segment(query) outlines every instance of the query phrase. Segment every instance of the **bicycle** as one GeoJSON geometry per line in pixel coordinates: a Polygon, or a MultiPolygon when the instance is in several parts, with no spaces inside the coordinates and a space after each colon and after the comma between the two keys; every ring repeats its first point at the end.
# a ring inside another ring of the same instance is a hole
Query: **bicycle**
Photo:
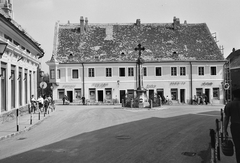
{"type": "Polygon", "coordinates": [[[173,105],[173,104],[172,100],[164,100],[166,101],[162,104],[169,105],[173,105]]]}
{"type": "MultiPolygon", "coordinates": [[[[223,111],[221,108],[221,116],[220,120],[218,119],[216,119],[215,124],[216,122],[216,127],[214,131],[214,129],[210,129],[211,147],[211,163],[216,163],[221,160],[221,148],[222,146],[222,151],[224,155],[229,156],[233,155],[231,154],[230,154],[228,153],[229,151],[225,152],[223,150],[223,142],[226,140],[232,139],[227,135],[223,136],[223,111]]],[[[233,151],[231,151],[229,152],[231,153],[232,152],[233,154],[233,151]]]]}

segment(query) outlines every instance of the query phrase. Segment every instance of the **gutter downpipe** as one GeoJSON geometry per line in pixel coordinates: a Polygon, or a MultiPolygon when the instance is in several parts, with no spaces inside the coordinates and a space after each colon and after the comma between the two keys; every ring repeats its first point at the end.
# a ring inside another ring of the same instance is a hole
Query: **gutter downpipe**
{"type": "Polygon", "coordinates": [[[190,62],[190,91],[191,105],[192,105],[193,103],[192,98],[193,100],[192,89],[193,85],[191,84],[193,84],[192,77],[192,63],[190,60],[189,64],[190,62]]]}
{"type": "Polygon", "coordinates": [[[82,66],[83,70],[82,69],[83,77],[82,76],[83,84],[83,97],[85,97],[86,99],[85,94],[85,80],[84,75],[85,77],[84,72],[84,64],[82,62],[82,66]]]}

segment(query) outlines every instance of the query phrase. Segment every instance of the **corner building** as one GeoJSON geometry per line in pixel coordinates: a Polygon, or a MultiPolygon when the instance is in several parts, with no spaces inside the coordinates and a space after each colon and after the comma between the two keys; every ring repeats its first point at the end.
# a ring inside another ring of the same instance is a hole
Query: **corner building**
{"type": "Polygon", "coordinates": [[[193,24],[188,24],[186,21],[181,25],[179,18],[174,17],[172,23],[160,23],[142,24],[139,18],[135,23],[123,24],[93,24],[89,23],[87,18],[80,17],[80,22],[75,24],[69,22],[65,24],[56,23],[53,51],[52,57],[48,62],[50,74],[50,81],[53,86],[53,97],[57,102],[61,102],[64,94],[68,96],[70,102],[75,103],[81,102],[83,95],[89,103],[103,102],[104,103],[115,101],[121,102],[125,95],[134,95],[138,86],[138,75],[137,64],[138,52],[134,50],[140,43],[145,49],[142,53],[141,57],[144,61],[140,73],[144,87],[147,91],[148,97],[152,97],[155,93],[165,97],[167,96],[180,103],[190,103],[194,97],[205,93],[210,103],[217,104],[222,104],[224,99],[223,88],[223,67],[225,60],[209,30],[205,23],[193,24]]]}
{"type": "Polygon", "coordinates": [[[44,51],[40,48],[40,44],[35,41],[13,18],[12,4],[12,0],[0,0],[0,43],[8,44],[4,52],[0,57],[0,108],[0,120],[2,121],[4,116],[12,113],[18,109],[28,109],[28,105],[30,102],[31,94],[37,96],[37,89],[38,71],[40,64],[39,58],[44,57],[44,51]]]}

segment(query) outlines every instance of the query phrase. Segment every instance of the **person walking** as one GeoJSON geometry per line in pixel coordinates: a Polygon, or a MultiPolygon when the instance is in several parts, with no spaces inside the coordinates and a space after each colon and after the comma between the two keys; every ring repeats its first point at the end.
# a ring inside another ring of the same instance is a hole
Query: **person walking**
{"type": "Polygon", "coordinates": [[[62,99],[63,101],[63,105],[65,105],[65,101],[67,100],[67,96],[65,94],[62,99]]]}
{"type": "Polygon", "coordinates": [[[233,91],[233,96],[234,98],[232,102],[227,103],[224,109],[225,116],[224,121],[224,129],[225,135],[228,135],[228,132],[227,132],[229,121],[231,121],[230,129],[231,131],[233,142],[235,146],[235,152],[237,163],[240,163],[240,89],[237,89],[233,91]]]}
{"type": "Polygon", "coordinates": [[[47,113],[49,104],[49,101],[46,95],[43,96],[44,102],[44,113],[47,113]]]}
{"type": "Polygon", "coordinates": [[[30,112],[34,112],[35,113],[37,106],[36,108],[37,104],[37,101],[34,96],[33,94],[31,97],[30,104],[31,104],[31,108],[30,112]]]}
{"type": "Polygon", "coordinates": [[[44,100],[41,95],[40,95],[38,99],[39,107],[39,111],[41,111],[42,113],[42,111],[44,100]]]}

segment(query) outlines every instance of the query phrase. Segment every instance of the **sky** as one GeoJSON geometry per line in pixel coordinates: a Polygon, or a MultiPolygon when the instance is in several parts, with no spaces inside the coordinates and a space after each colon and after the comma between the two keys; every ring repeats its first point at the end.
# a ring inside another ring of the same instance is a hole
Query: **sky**
{"type": "Polygon", "coordinates": [[[140,19],[142,23],[172,23],[174,15],[175,16],[180,19],[180,23],[184,23],[185,19],[189,24],[194,23],[206,23],[211,33],[216,33],[218,46],[223,46],[224,50],[224,57],[227,57],[231,53],[233,48],[240,49],[240,15],[239,10],[240,4],[240,0],[13,0],[13,4],[14,20],[19,24],[40,44],[45,53],[44,57],[41,59],[42,69],[47,73],[49,70],[45,62],[51,59],[53,48],[54,28],[57,21],[61,23],[66,23],[70,20],[70,23],[80,23],[80,16],[87,17],[90,24],[91,23],[135,23],[136,19],[140,19]]]}

